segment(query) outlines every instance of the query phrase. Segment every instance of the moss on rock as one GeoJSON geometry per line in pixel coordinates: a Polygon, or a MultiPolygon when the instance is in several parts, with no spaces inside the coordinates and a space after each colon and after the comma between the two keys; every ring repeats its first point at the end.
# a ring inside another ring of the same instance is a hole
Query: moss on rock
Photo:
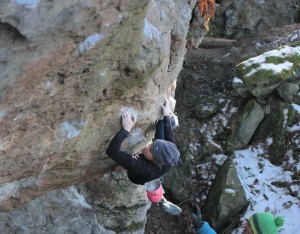
{"type": "Polygon", "coordinates": [[[242,85],[236,86],[238,93],[243,92],[249,92],[253,95],[259,97],[265,97],[270,94],[269,85],[271,88],[271,92],[279,85],[284,82],[288,82],[293,80],[296,77],[300,75],[300,46],[296,46],[296,43],[292,46],[284,46],[276,50],[269,51],[259,56],[251,58],[237,65],[235,71],[237,77],[243,82],[242,85]],[[266,95],[262,90],[266,89],[268,92],[266,95]],[[257,91],[253,92],[254,88],[257,91]],[[258,93],[257,90],[261,90],[258,93]]]}

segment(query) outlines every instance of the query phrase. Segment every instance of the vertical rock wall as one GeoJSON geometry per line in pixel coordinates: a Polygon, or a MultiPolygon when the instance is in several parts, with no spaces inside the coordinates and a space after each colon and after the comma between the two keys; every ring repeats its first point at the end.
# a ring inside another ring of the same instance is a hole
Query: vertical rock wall
{"type": "Polygon", "coordinates": [[[126,148],[134,151],[151,138],[151,132],[147,132],[152,122],[160,117],[159,105],[163,97],[174,94],[176,77],[181,69],[185,50],[186,36],[195,2],[179,0],[173,1],[120,0],[108,1],[81,0],[49,1],[45,0],[35,1],[3,0],[0,4],[0,122],[0,158],[1,162],[0,183],[0,210],[10,210],[51,190],[64,187],[87,180],[110,171],[115,165],[104,153],[109,141],[120,127],[119,110],[125,106],[134,108],[138,116],[138,122],[136,126],[136,134],[129,137],[126,148]]]}

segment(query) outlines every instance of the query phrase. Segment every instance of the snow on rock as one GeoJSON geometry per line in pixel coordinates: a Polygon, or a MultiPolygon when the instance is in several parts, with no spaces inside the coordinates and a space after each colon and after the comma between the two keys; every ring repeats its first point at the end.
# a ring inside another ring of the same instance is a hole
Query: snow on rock
{"type": "MultiPolygon", "coordinates": [[[[289,56],[296,55],[298,55],[300,52],[300,47],[295,47],[285,46],[277,50],[275,50],[269,51],[261,55],[250,59],[243,62],[241,63],[245,66],[248,67],[254,64],[261,64],[265,62],[266,62],[267,58],[274,57],[278,57],[285,58],[289,56]]],[[[287,65],[289,65],[288,63],[287,65]]]]}
{"type": "Polygon", "coordinates": [[[286,61],[284,63],[278,64],[270,63],[266,64],[264,63],[260,64],[260,66],[252,70],[244,76],[247,77],[249,77],[256,73],[257,71],[262,70],[272,70],[273,72],[273,74],[278,74],[282,72],[284,70],[288,70],[292,68],[293,64],[293,63],[286,61]]]}

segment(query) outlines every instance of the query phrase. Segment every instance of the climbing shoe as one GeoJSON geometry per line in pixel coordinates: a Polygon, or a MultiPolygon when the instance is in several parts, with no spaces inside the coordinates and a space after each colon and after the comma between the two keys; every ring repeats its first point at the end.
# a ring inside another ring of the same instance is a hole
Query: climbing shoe
{"type": "Polygon", "coordinates": [[[161,201],[159,203],[160,208],[165,212],[170,214],[173,215],[177,215],[181,213],[182,211],[182,209],[176,205],[168,201],[163,197],[161,201]]]}
{"type": "Polygon", "coordinates": [[[173,131],[179,124],[178,117],[174,114],[169,115],[171,116],[171,124],[173,131]]]}

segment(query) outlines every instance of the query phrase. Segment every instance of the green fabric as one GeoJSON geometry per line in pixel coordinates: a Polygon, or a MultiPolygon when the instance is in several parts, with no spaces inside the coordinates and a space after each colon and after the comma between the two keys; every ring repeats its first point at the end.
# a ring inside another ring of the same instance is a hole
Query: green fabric
{"type": "Polygon", "coordinates": [[[279,227],[283,226],[284,222],[284,221],[283,217],[279,216],[275,218],[272,213],[256,213],[249,217],[250,228],[251,227],[253,233],[256,234],[277,234],[279,229],[279,227]]]}

